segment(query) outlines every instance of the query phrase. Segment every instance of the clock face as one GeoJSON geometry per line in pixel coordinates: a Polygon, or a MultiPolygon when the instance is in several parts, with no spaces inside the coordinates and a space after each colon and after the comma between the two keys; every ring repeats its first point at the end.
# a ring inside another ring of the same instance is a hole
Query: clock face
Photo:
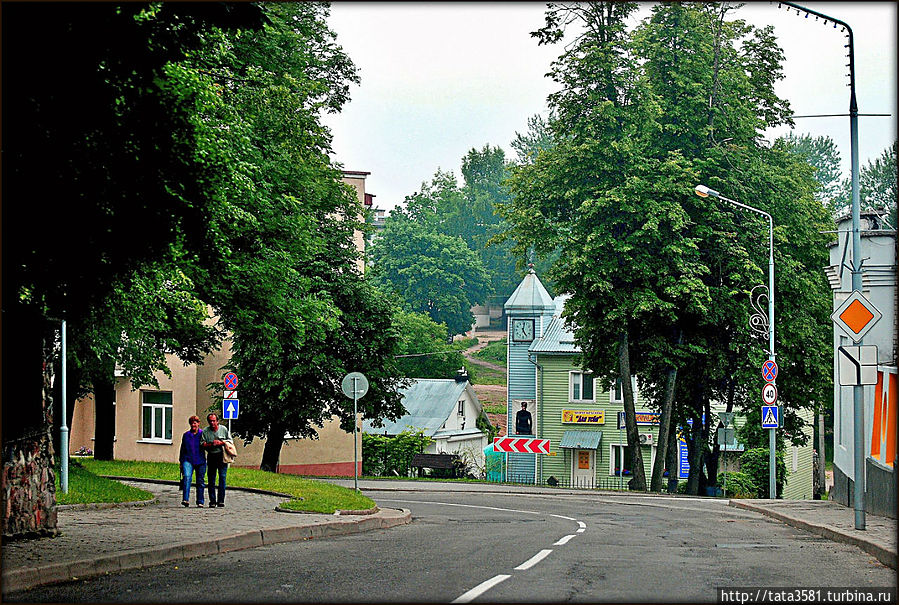
{"type": "Polygon", "coordinates": [[[513,341],[526,342],[534,340],[534,320],[530,319],[519,319],[517,320],[513,320],[512,327],[512,335],[513,341]]]}

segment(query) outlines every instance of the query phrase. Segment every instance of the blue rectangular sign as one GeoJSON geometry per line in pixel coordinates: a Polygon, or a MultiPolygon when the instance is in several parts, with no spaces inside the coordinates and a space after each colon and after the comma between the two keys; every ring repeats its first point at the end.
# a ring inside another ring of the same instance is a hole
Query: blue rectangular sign
{"type": "Polygon", "coordinates": [[[689,475],[689,470],[690,468],[688,456],[688,449],[686,441],[678,438],[678,477],[681,479],[687,479],[689,475]]]}
{"type": "Polygon", "coordinates": [[[223,399],[223,413],[222,418],[228,420],[237,419],[239,412],[239,399],[223,399]]]}
{"type": "Polygon", "coordinates": [[[779,428],[779,421],[778,406],[774,405],[770,406],[762,406],[762,429],[774,429],[779,428]]]}

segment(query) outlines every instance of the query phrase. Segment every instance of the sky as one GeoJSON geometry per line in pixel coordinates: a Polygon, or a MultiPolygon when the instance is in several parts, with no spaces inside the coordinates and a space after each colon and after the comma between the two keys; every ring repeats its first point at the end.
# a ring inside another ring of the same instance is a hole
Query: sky
{"type": "MultiPolygon", "coordinates": [[[[337,34],[337,40],[358,67],[362,84],[351,88],[351,99],[341,113],[324,117],[333,135],[333,158],[347,170],[368,172],[366,191],[375,195],[375,207],[391,210],[440,170],[453,172],[461,182],[461,159],[472,147],[501,146],[509,160],[516,156],[510,144],[517,132],[526,133],[528,117],[546,113],[546,97],[556,86],[545,74],[561,51],[560,45],[539,46],[529,33],[543,26],[545,2],[390,3],[334,1],[328,23],[337,34]]],[[[785,55],[784,78],[777,86],[778,94],[789,101],[795,115],[848,114],[849,90],[845,34],[820,20],[778,8],[778,2],[749,2],[735,14],[756,26],[772,25],[785,55]]],[[[891,114],[887,117],[859,117],[859,166],[876,159],[897,137],[897,2],[812,2],[802,5],[845,21],[853,28],[855,45],[856,93],[860,113],[891,114]]],[[[850,134],[848,117],[797,118],[794,133],[832,137],[840,152],[844,177],[850,177],[850,134]]],[[[790,128],[782,127],[764,133],[769,142],[787,133],[790,128]]],[[[649,15],[650,3],[644,3],[639,16],[649,15]]]]}

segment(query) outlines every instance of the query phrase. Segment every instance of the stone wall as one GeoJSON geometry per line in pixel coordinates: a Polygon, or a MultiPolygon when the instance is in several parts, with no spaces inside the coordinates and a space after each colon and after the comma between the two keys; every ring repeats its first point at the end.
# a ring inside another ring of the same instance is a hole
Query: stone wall
{"type": "Polygon", "coordinates": [[[3,439],[2,489],[3,525],[2,532],[4,537],[26,537],[56,534],[57,521],[52,440],[48,428],[14,439],[3,439]]]}

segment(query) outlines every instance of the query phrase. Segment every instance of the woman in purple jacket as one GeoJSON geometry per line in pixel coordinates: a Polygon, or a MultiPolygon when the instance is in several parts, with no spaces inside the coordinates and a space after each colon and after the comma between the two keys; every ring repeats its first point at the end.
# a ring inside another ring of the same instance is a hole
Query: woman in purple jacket
{"type": "Polygon", "coordinates": [[[200,419],[195,415],[189,418],[190,429],[183,434],[181,444],[179,459],[182,477],[182,491],[183,497],[181,505],[188,508],[191,484],[194,472],[196,472],[196,507],[204,507],[205,497],[205,488],[206,460],[205,455],[200,446],[201,433],[199,429],[200,419]]]}

